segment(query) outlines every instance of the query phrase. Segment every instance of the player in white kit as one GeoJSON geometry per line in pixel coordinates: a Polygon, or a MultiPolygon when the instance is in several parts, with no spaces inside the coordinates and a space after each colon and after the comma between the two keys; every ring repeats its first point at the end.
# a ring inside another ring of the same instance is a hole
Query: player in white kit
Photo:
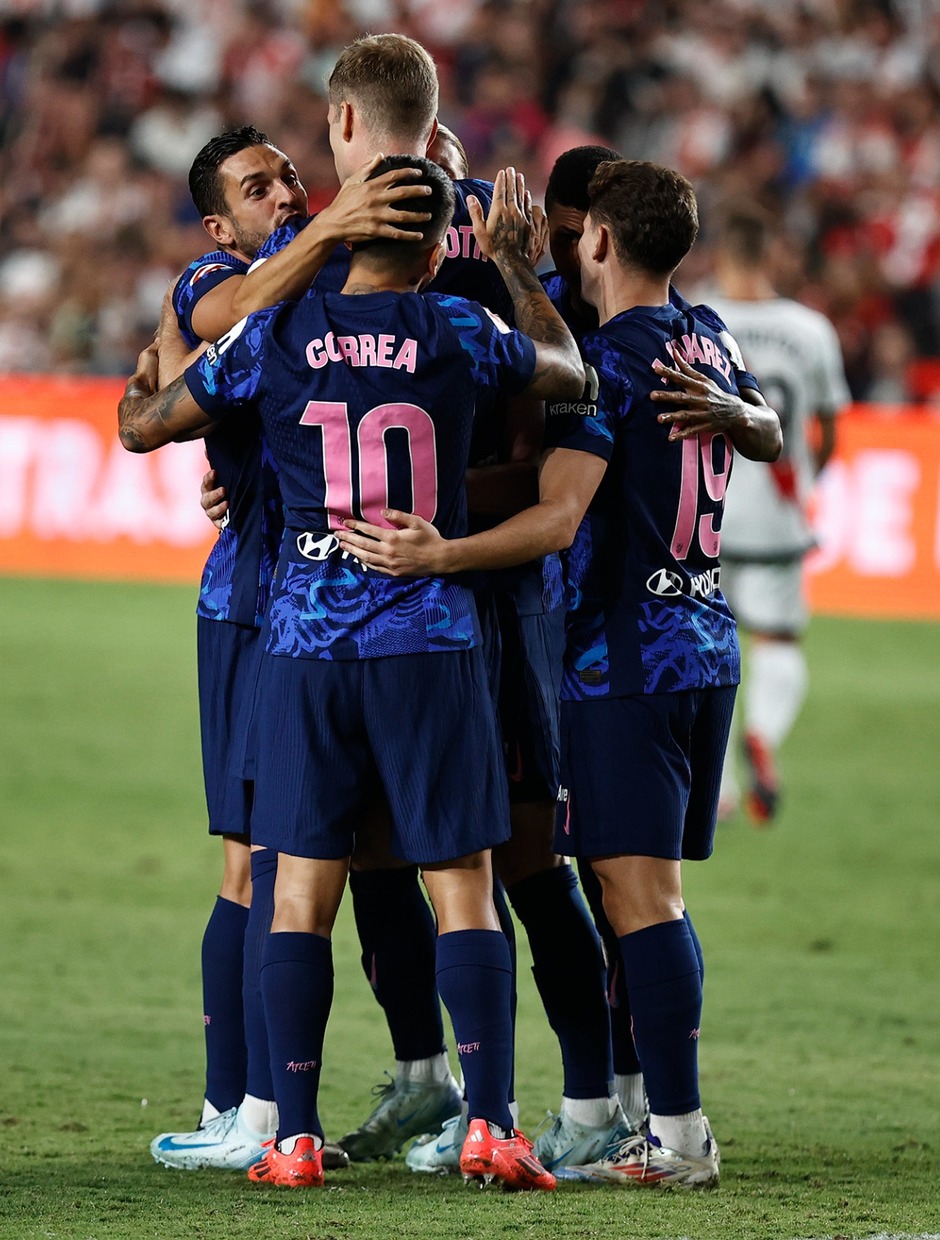
{"type": "MultiPolygon", "coordinates": [[[[717,287],[707,298],[740,345],[747,368],[756,375],[768,403],[779,413],[784,435],[783,453],[771,464],[737,457],[728,491],[721,535],[722,589],[741,627],[751,635],[747,673],[737,709],[743,729],[741,748],[747,770],[745,805],[754,822],[765,825],[774,817],[780,796],[774,756],[794,724],[807,692],[808,674],[800,639],[809,619],[803,586],[803,559],[815,543],[806,506],[815,479],[835,449],[837,413],[850,401],[838,338],[832,324],[821,313],[776,293],[770,278],[774,229],[771,218],[754,205],[727,208],[721,223],[715,273],[717,287]]],[[[722,802],[728,812],[740,801],[733,750],[729,747],[722,787],[722,802]]]]}

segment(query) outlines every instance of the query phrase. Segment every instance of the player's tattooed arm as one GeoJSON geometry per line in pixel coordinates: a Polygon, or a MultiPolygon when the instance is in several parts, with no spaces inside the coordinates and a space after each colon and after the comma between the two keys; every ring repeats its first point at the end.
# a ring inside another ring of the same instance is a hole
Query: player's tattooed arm
{"type": "Polygon", "coordinates": [[[170,442],[185,432],[211,425],[212,420],[204,412],[192,397],[182,375],[161,391],[156,391],[157,373],[157,351],[155,343],[139,355],[137,371],[129,380],[118,408],[118,431],[122,445],[129,451],[137,453],[149,452],[170,442]]]}
{"type": "Polygon", "coordinates": [[[197,359],[207,346],[203,344],[191,351],[182,335],[172,299],[172,287],[165,293],[161,309],[161,315],[156,337],[158,352],[158,387],[163,388],[184,372],[188,365],[197,359]]]}
{"type": "Polygon", "coordinates": [[[735,449],[748,459],[772,462],[781,454],[783,440],[779,417],[753,388],[745,389],[741,396],[727,392],[691,364],[675,349],[671,368],[657,359],[653,364],[653,372],[679,390],[656,388],[650,394],[652,402],[671,407],[658,415],[658,420],[669,427],[668,438],[672,441],[687,439],[704,432],[721,432],[727,434],[735,449]]]}
{"type": "Polygon", "coordinates": [[[536,368],[527,391],[535,396],[559,399],[580,397],[584,384],[584,370],[575,341],[551,302],[536,275],[532,264],[533,230],[531,195],[525,188],[524,178],[511,167],[497,173],[491,208],[485,220],[479,199],[471,196],[467,201],[476,239],[483,253],[496,264],[513,302],[518,329],[530,337],[536,347],[536,368]]]}

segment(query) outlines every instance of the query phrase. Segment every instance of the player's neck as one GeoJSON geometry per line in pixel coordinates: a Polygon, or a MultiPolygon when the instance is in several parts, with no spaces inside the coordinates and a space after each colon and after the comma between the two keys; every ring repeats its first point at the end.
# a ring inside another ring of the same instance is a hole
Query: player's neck
{"type": "Polygon", "coordinates": [[[602,275],[599,289],[598,314],[601,325],[618,315],[639,306],[663,306],[668,304],[670,275],[652,276],[647,273],[612,265],[602,275]]]}
{"type": "MultiPolygon", "coordinates": [[[[413,134],[390,134],[378,135],[371,133],[364,133],[362,145],[358,154],[362,155],[362,163],[381,153],[395,152],[395,154],[422,157],[426,157],[427,141],[422,141],[413,134]]],[[[354,165],[358,169],[359,163],[354,165]]]]}
{"type": "Polygon", "coordinates": [[[590,330],[597,326],[598,313],[594,306],[585,300],[582,295],[569,285],[568,290],[569,304],[581,330],[590,330]]]}
{"type": "Polygon", "coordinates": [[[397,270],[373,267],[363,262],[356,262],[354,257],[346,282],[341,291],[345,295],[354,296],[388,292],[399,293],[418,292],[422,283],[422,278],[397,270]]]}

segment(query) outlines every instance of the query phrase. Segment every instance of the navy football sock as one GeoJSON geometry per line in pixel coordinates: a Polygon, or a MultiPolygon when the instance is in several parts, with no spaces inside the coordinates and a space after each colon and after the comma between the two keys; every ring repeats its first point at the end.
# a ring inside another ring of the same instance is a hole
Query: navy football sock
{"type": "Polygon", "coordinates": [[[701,946],[698,936],[687,909],[683,913],[684,920],[686,921],[698,962],[700,975],[703,985],[705,976],[704,960],[701,946]]]}
{"type": "Polygon", "coordinates": [[[665,1116],[687,1114],[700,1108],[698,1080],[697,1049],[702,1007],[702,984],[697,957],[686,920],[677,919],[648,927],[622,937],[620,943],[632,1009],[634,1037],[652,1113],[665,1116]]]}
{"type": "Polygon", "coordinates": [[[279,1116],[277,1140],[300,1133],[324,1136],[317,1109],[317,1101],[324,1035],[332,1001],[334,979],[331,941],[321,936],[309,933],[282,932],[271,933],[265,946],[261,982],[270,1049],[272,1078],[279,1116]]]}
{"type": "Polygon", "coordinates": [[[601,884],[589,862],[579,864],[581,883],[596,926],[602,940],[607,960],[607,996],[610,1013],[613,1066],[615,1074],[625,1076],[637,1075],[641,1070],[632,1032],[632,1016],[621,956],[620,941],[609,921],[603,906],[601,884]]]}
{"type": "Polygon", "coordinates": [[[610,1023],[605,992],[605,969],[601,945],[581,895],[573,869],[568,864],[540,872],[512,885],[506,892],[527,934],[533,961],[533,974],[549,1023],[560,1042],[564,1072],[564,1097],[574,1099],[595,1099],[609,1096],[613,1074],[610,1023]]]}
{"type": "Polygon", "coordinates": [[[483,1118],[509,1131],[514,1127],[508,1101],[513,1055],[512,1026],[510,1016],[511,964],[508,946],[503,933],[486,930],[465,930],[440,935],[437,940],[437,977],[439,991],[452,1019],[460,1062],[464,1077],[470,1118],[483,1118]]]}
{"type": "Polygon", "coordinates": [[[370,871],[350,870],[349,880],[363,968],[385,1014],[397,1061],[422,1060],[441,1054],[445,1049],[443,1024],[436,982],[436,928],[433,914],[423,895],[416,867],[370,871]]]}
{"type": "MultiPolygon", "coordinates": [[[[509,950],[511,975],[510,1010],[512,1034],[512,1044],[514,1047],[518,996],[517,989],[517,958],[515,924],[507,900],[506,891],[500,879],[494,875],[493,880],[493,900],[499,922],[509,950]]],[[[508,1096],[509,1103],[515,1103],[514,1065],[514,1055],[511,1066],[508,1096]]]]}
{"type": "Polygon", "coordinates": [[[247,1046],[247,1071],[245,1092],[255,1098],[271,1101],[274,1097],[260,977],[264,947],[270,934],[274,907],[274,891],[277,869],[277,851],[265,848],[251,852],[252,899],[245,939],[245,959],[243,981],[245,1035],[247,1046]]]}
{"type": "Polygon", "coordinates": [[[248,917],[248,908],[218,896],[204,933],[201,952],[206,1055],[206,1098],[220,1113],[240,1104],[245,1091],[246,1069],[246,1052],[241,978],[243,966],[245,933],[248,917]]]}

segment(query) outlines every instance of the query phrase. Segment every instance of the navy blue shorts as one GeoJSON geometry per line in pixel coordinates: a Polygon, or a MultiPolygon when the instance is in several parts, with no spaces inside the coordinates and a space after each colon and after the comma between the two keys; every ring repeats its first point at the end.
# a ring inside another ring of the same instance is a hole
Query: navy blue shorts
{"type": "Polygon", "coordinates": [[[565,607],[535,614],[520,614],[509,590],[476,591],[476,595],[491,687],[496,699],[510,802],[519,803],[554,800],[559,781],[559,695],[565,635],[565,607]]]}
{"type": "Polygon", "coordinates": [[[197,616],[197,656],[200,726],[205,790],[211,834],[245,834],[249,832],[252,803],[253,759],[251,741],[251,722],[262,647],[260,629],[197,616]]]}
{"type": "Polygon", "coordinates": [[[364,811],[384,792],[391,816],[391,853],[405,861],[423,863],[448,861],[498,845],[509,837],[508,802],[493,708],[481,650],[405,655],[352,661],[333,661],[269,655],[263,657],[257,716],[258,753],[252,840],[288,855],[335,860],[351,854],[364,811]]]}
{"type": "Polygon", "coordinates": [[[736,686],[700,690],[561,703],[562,775],[555,835],[556,852],[587,858],[628,855],[697,860],[708,858],[713,848],[722,765],[730,731],[736,686]]]}

